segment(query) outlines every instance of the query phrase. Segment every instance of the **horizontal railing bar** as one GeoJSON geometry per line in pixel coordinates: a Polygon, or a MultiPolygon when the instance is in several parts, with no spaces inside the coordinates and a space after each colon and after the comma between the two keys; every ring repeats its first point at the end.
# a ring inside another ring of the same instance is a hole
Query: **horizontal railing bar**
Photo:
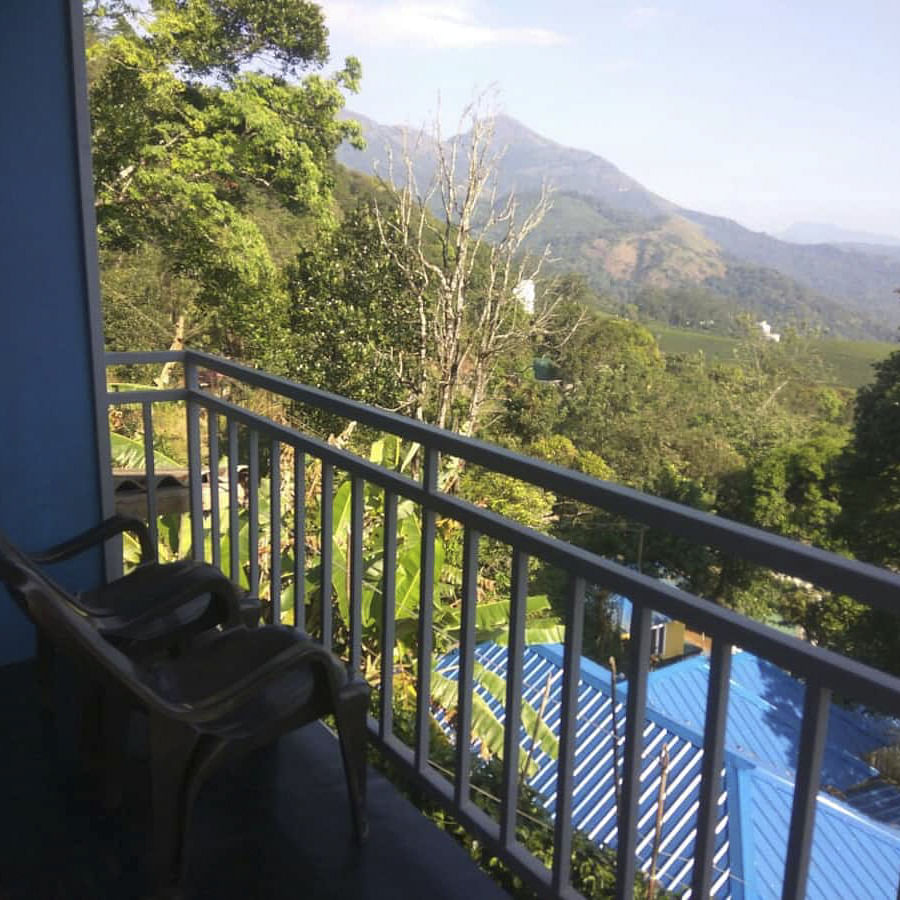
{"type": "Polygon", "coordinates": [[[167,350],[163,351],[140,351],[106,352],[105,361],[106,366],[117,365],[130,365],[151,364],[173,362],[184,362],[186,357],[186,351],[167,350]]]}
{"type": "Polygon", "coordinates": [[[152,403],[165,402],[182,402],[188,399],[189,393],[186,388],[176,388],[178,389],[129,391],[123,392],[107,392],[107,403],[111,406],[129,405],[148,402],[152,403]]]}
{"type": "Polygon", "coordinates": [[[727,552],[775,570],[803,578],[829,590],[858,596],[870,605],[879,605],[897,612],[900,579],[878,567],[852,560],[746,525],[580,473],[377,408],[204,353],[185,350],[185,360],[295,400],[421,442],[429,447],[617,514],[727,552]]]}
{"type": "Polygon", "coordinates": [[[900,715],[900,679],[773,629],[726,608],[560,540],[538,532],[464,500],[441,493],[428,493],[418,482],[322,441],[200,392],[199,402],[254,429],[290,443],[344,471],[363,476],[366,480],[404,496],[447,517],[585,579],[587,583],[608,588],[704,632],[762,656],[801,677],[815,677],[842,696],[866,697],[866,702],[892,715],[900,715]]]}

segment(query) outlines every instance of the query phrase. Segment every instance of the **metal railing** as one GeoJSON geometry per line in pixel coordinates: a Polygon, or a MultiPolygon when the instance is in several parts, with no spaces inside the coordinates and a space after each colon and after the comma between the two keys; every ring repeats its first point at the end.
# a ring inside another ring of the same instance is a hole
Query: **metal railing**
{"type": "MultiPolygon", "coordinates": [[[[889,572],[384,411],[200,352],[107,353],[106,366],[175,362],[184,366],[184,387],[170,390],[122,391],[107,394],[108,405],[140,404],[147,474],[153,476],[153,406],[174,401],[186,402],[193,553],[204,554],[201,482],[201,414],[206,415],[212,562],[220,565],[219,501],[220,423],[227,438],[229,570],[234,578],[240,567],[237,463],[242,437],[249,466],[249,579],[251,591],[259,587],[259,517],[260,441],[268,441],[273,461],[285,445],[293,448],[293,623],[304,628],[306,551],[305,467],[311,458],[321,465],[319,639],[333,645],[332,580],[333,493],[336,470],[350,478],[348,653],[351,665],[360,666],[362,641],[364,489],[367,483],[383,489],[382,597],[395,597],[398,501],[410,500],[420,508],[422,527],[415,732],[411,748],[394,735],[391,707],[395,626],[393,603],[384,603],[380,628],[380,709],[369,721],[372,742],[532,887],[547,897],[578,897],[570,882],[577,700],[587,585],[596,585],[627,596],[633,602],[616,872],[618,897],[632,897],[636,871],[638,797],[650,654],[652,610],[689,624],[712,638],[699,803],[691,890],[694,898],[711,895],[717,799],[721,791],[732,648],[746,649],[804,679],[806,687],[782,897],[804,897],[831,694],[863,701],[887,714],[900,717],[900,679],[805,642],[584,549],[536,531],[438,488],[440,457],[454,457],[707,546],[885,610],[900,611],[900,577],[889,572]],[[516,815],[519,787],[517,745],[523,682],[522,662],[528,570],[532,558],[567,572],[564,657],[552,868],[548,869],[516,840],[516,815]],[[512,560],[501,808],[497,822],[473,802],[470,791],[472,702],[479,547],[485,537],[510,547],[512,560]],[[456,717],[456,768],[452,782],[429,764],[435,531],[438,517],[459,523],[463,530],[458,705],[456,717]],[[224,399],[199,385],[202,370],[421,445],[421,478],[411,478],[224,399]]],[[[270,553],[270,621],[281,621],[281,553],[270,553]]],[[[270,527],[280,529],[282,488],[279,465],[270,465],[270,527]]],[[[154,479],[149,476],[147,504],[151,527],[156,529],[154,479]]]]}

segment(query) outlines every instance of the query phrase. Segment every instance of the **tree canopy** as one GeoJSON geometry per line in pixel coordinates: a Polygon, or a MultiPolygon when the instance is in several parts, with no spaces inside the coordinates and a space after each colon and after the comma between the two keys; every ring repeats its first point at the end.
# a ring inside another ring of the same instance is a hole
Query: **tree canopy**
{"type": "MultiPolygon", "coordinates": [[[[120,8],[116,16],[93,20],[89,45],[96,205],[100,251],[145,266],[147,248],[158,248],[151,272],[190,283],[189,295],[169,309],[171,337],[191,332],[199,342],[279,369],[289,320],[288,297],[279,269],[251,211],[251,188],[259,188],[292,213],[325,221],[333,219],[333,152],[343,140],[359,141],[356,124],[336,118],[344,103],[344,91],[357,89],[361,66],[353,57],[329,78],[307,70],[320,68],[328,58],[327,33],[319,7],[304,0],[221,0],[215,2],[155,0],[147,17],[120,8]],[[287,78],[305,72],[298,82],[287,78]]],[[[154,321],[161,317],[140,294],[124,298],[154,321]]]]}

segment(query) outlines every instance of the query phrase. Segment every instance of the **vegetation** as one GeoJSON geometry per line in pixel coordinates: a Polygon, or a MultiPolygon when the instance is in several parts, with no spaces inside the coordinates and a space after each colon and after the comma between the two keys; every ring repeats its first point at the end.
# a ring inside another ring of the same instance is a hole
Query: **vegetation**
{"type": "MultiPolygon", "coordinates": [[[[123,4],[88,9],[96,189],[107,339],[112,349],[200,346],[363,401],[394,409],[587,473],[894,568],[900,566],[900,351],[876,363],[874,381],[856,392],[848,361],[886,353],[885,345],[836,345],[786,327],[779,342],[765,339],[754,318],[724,308],[721,297],[735,287],[734,266],[706,256],[706,287],[648,284],[632,295],[598,294],[589,274],[547,269],[527,246],[548,211],[546,194],[527,215],[499,188],[490,120],[472,117],[469,144],[435,144],[444,155],[433,189],[418,192],[411,158],[399,187],[350,175],[333,161],[339,143],[359,139],[357,126],[337,116],[361,74],[353,58],[330,78],[313,71],[327,62],[326,32],[320,8],[305,0],[155,0],[143,21],[123,4]],[[688,339],[672,325],[705,327],[688,339]],[[842,353],[844,370],[835,375],[827,364],[842,353]]],[[[810,586],[492,472],[445,459],[438,475],[441,489],[647,572],[677,580],[704,596],[890,670],[900,671],[897,621],[810,586]]],[[[434,595],[422,598],[423,519],[411,500],[398,503],[396,595],[384,599],[383,492],[367,484],[363,502],[363,651],[366,674],[375,681],[381,661],[379,627],[386,600],[396,606],[397,642],[393,655],[399,723],[415,701],[420,603],[433,604],[435,659],[459,644],[463,534],[458,523],[440,519],[436,526],[434,595]]],[[[281,528],[262,527],[262,555],[282,559],[283,583],[262,586],[288,612],[302,587],[310,629],[323,605],[333,609],[337,644],[349,640],[351,480],[338,474],[332,496],[321,498],[322,469],[311,463],[300,487],[309,523],[317,522],[323,502],[333,503],[334,527],[330,548],[315,527],[306,530],[303,584],[293,583],[293,510],[283,502],[281,528]]],[[[331,440],[392,469],[421,475],[420,449],[381,439],[368,429],[250,395],[274,417],[324,431],[331,440]]],[[[509,620],[510,553],[485,540],[477,574],[478,636],[503,640],[509,620]]],[[[534,641],[560,640],[564,589],[561,572],[530,563],[527,632],[534,641]]],[[[591,590],[584,652],[603,663],[624,651],[598,590],[591,590]]],[[[657,238],[672,252],[710,250],[694,226],[656,222],[657,238]]],[[[597,850],[578,838],[578,884],[591,896],[606,896],[597,850]]],[[[502,750],[502,732],[487,703],[475,706],[474,732],[494,761],[502,750]]],[[[547,857],[546,818],[526,792],[528,847],[547,857]]],[[[118,412],[116,454],[133,459],[142,423],[118,412]]],[[[172,557],[184,553],[189,537],[183,520],[164,521],[161,535],[172,557]]],[[[161,463],[184,458],[184,441],[161,427],[156,434],[161,463]]],[[[534,707],[523,704],[523,721],[549,753],[556,742],[534,707]]],[[[434,670],[433,696],[452,712],[457,686],[434,670]]],[[[273,459],[263,452],[263,472],[279,467],[285,488],[291,487],[293,458],[273,459]]],[[[635,212],[607,217],[604,234],[619,241],[635,212]]],[[[777,279],[764,283],[774,306],[799,303],[777,279]]],[[[239,577],[247,583],[250,561],[242,538],[239,577]]],[[[478,773],[488,794],[494,777],[490,762],[478,773]]],[[[503,693],[487,672],[478,673],[487,692],[503,693]]],[[[243,535],[250,527],[244,502],[238,514],[243,535]]],[[[262,520],[269,523],[269,497],[261,492],[262,520]]],[[[228,521],[227,495],[219,512],[228,521]]]]}

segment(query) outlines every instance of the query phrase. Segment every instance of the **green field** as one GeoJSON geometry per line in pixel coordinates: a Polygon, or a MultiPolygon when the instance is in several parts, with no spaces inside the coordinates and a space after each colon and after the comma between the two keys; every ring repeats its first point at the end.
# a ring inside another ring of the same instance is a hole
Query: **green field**
{"type": "MultiPolygon", "coordinates": [[[[832,371],[836,384],[854,389],[872,380],[872,363],[885,358],[893,351],[898,349],[898,345],[886,342],[845,340],[841,339],[822,338],[815,341],[826,363],[832,371]]],[[[647,326],[656,337],[661,349],[667,353],[689,353],[701,351],[711,360],[732,360],[738,340],[734,338],[701,332],[695,332],[655,323],[647,326]]]]}

